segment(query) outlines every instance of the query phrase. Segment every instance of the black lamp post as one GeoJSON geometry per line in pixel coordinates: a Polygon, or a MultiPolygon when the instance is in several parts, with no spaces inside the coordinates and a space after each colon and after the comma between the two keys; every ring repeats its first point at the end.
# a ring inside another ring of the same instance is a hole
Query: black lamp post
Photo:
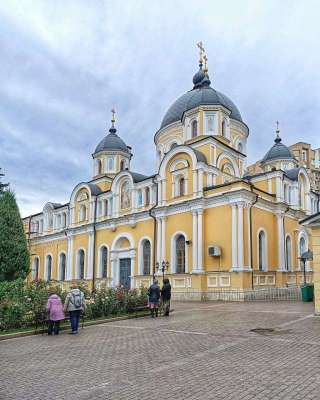
{"type": "MultiPolygon", "coordinates": [[[[169,266],[169,262],[167,261],[162,261],[161,265],[161,269],[160,269],[162,273],[163,277],[163,281],[165,276],[165,271],[168,270],[169,266]]],[[[156,264],[157,269],[159,270],[160,265],[158,261],[156,264]]]]}
{"type": "Polygon", "coordinates": [[[313,252],[309,249],[303,253],[299,258],[302,261],[303,265],[304,284],[305,286],[306,284],[306,262],[308,261],[312,261],[313,259],[313,252]]]}

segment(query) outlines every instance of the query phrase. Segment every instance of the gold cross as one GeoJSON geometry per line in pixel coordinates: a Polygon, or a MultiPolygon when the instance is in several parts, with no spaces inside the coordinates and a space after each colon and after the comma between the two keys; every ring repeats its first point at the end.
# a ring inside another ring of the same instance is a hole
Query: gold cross
{"type": "Polygon", "coordinates": [[[199,48],[200,56],[200,61],[202,61],[202,58],[205,51],[205,49],[204,49],[202,41],[201,40],[198,44],[197,42],[197,47],[199,48]]]}
{"type": "Polygon", "coordinates": [[[276,121],[277,131],[279,130],[279,121],[276,121]]]}
{"type": "Polygon", "coordinates": [[[207,63],[208,59],[206,55],[203,56],[205,66],[204,64],[204,70],[207,71],[207,63]]]}
{"type": "Polygon", "coordinates": [[[116,112],[114,108],[111,109],[112,117],[112,121],[111,119],[112,125],[113,128],[114,126],[114,124],[116,120],[115,121],[115,116],[116,112]]]}

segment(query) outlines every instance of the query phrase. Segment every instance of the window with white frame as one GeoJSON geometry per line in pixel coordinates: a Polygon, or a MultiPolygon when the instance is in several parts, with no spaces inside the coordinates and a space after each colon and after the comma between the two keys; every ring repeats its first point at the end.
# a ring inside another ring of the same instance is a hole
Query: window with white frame
{"type": "Polygon", "coordinates": [[[143,255],[142,253],[143,265],[143,272],[142,270],[143,275],[149,275],[151,272],[151,246],[150,241],[146,239],[143,243],[142,246],[143,255]]]}
{"type": "Polygon", "coordinates": [[[285,248],[285,262],[286,270],[289,271],[292,269],[292,245],[291,238],[289,235],[286,237],[285,248]]]}
{"type": "Polygon", "coordinates": [[[110,171],[114,171],[114,157],[109,156],[108,158],[107,156],[107,169],[110,173],[110,171]]]}
{"type": "Polygon", "coordinates": [[[47,255],[46,258],[46,280],[49,281],[52,279],[52,257],[51,255],[47,255]]]}
{"type": "Polygon", "coordinates": [[[215,114],[213,113],[206,113],[206,133],[209,134],[214,134],[215,132],[215,114]]]}
{"type": "Polygon", "coordinates": [[[84,279],[84,272],[85,258],[85,254],[83,249],[81,249],[78,251],[77,258],[77,279],[84,279]]]}
{"type": "Polygon", "coordinates": [[[32,280],[38,280],[39,276],[39,257],[35,257],[37,258],[34,258],[32,268],[32,280]]]}
{"type": "Polygon", "coordinates": [[[186,193],[186,180],[184,175],[183,175],[180,174],[175,177],[174,186],[174,193],[175,197],[180,197],[185,195],[186,193]]]}
{"type": "Polygon", "coordinates": [[[185,237],[181,234],[177,236],[175,244],[176,256],[175,254],[176,263],[175,270],[177,274],[180,274],[185,273],[186,257],[186,252],[185,247],[186,249],[186,244],[185,237]]]}
{"type": "Polygon", "coordinates": [[[139,191],[138,189],[136,193],[137,199],[137,207],[141,207],[143,203],[143,196],[142,191],[140,188],[139,191]]]}
{"type": "Polygon", "coordinates": [[[107,278],[108,257],[108,250],[106,246],[102,246],[100,249],[100,276],[103,278],[107,278]]]}
{"type": "Polygon", "coordinates": [[[87,209],[85,205],[81,205],[79,211],[79,222],[82,222],[86,220],[87,216],[87,209]]]}
{"type": "Polygon", "coordinates": [[[193,120],[191,123],[191,137],[193,138],[197,136],[198,134],[198,124],[197,120],[193,120]]]}
{"type": "Polygon", "coordinates": [[[59,257],[59,280],[64,281],[66,278],[66,255],[65,253],[61,253],[59,257]]]}
{"type": "Polygon", "coordinates": [[[267,269],[267,244],[266,233],[262,230],[261,230],[258,235],[258,267],[260,271],[266,271],[267,269]]]}

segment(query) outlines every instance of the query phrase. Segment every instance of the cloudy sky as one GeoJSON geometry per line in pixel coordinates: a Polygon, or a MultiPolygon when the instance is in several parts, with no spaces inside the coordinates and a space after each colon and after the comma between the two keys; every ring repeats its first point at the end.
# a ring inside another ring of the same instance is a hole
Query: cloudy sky
{"type": "Polygon", "coordinates": [[[288,144],[301,140],[309,142],[315,147],[320,147],[320,55],[319,48],[320,26],[320,4],[318,0],[293,1],[224,0],[181,1],[165,0],[143,1],[1,0],[0,5],[0,99],[0,164],[17,196],[22,215],[40,211],[47,201],[68,202],[72,188],[79,182],[90,179],[92,170],[91,153],[110,127],[110,108],[116,107],[118,133],[134,151],[132,170],[147,174],[154,173],[155,157],[153,137],[167,108],[180,95],[192,88],[191,79],[197,68],[198,53],[195,44],[202,39],[209,59],[209,72],[213,87],[228,95],[237,105],[250,129],[247,161],[252,162],[265,154],[274,139],[275,120],[279,119],[283,141],[288,144]]]}

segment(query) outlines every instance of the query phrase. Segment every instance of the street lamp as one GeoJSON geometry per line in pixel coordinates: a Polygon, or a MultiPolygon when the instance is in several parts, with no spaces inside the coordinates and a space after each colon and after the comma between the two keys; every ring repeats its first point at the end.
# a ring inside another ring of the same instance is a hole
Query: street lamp
{"type": "Polygon", "coordinates": [[[159,268],[160,266],[159,262],[156,262],[156,268],[161,270],[163,277],[163,281],[164,279],[166,269],[167,271],[169,267],[169,262],[167,261],[162,261],[161,266],[161,268],[159,268]]]}
{"type": "Polygon", "coordinates": [[[302,261],[303,265],[304,284],[305,286],[306,284],[306,262],[308,261],[312,261],[313,259],[313,252],[309,249],[303,253],[302,254],[299,258],[302,261]]]}

